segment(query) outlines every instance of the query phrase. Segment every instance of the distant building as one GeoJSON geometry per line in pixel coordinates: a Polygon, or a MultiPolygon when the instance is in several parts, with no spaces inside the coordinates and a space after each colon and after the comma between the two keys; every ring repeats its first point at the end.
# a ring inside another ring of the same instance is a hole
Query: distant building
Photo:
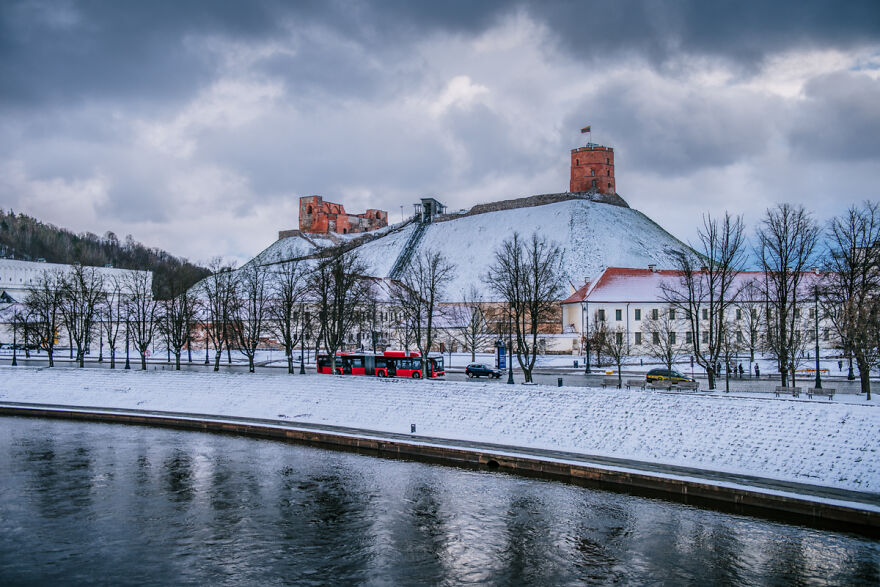
{"type": "MultiPolygon", "coordinates": [[[[23,302],[30,287],[37,283],[42,274],[47,271],[57,271],[61,273],[67,273],[73,270],[75,265],[38,262],[0,258],[0,305],[8,303],[23,302]]],[[[104,279],[108,286],[112,279],[122,280],[132,273],[152,273],[148,271],[139,271],[109,267],[99,267],[94,268],[104,279]]]]}
{"type": "Polygon", "coordinates": [[[616,194],[616,187],[614,165],[614,152],[613,148],[591,143],[585,146],[571,150],[571,165],[570,192],[595,192],[605,194],[616,194]]]}
{"type": "Polygon", "coordinates": [[[388,212],[383,210],[369,209],[363,214],[347,214],[343,205],[324,201],[320,195],[300,197],[299,216],[299,230],[304,233],[324,234],[329,233],[345,234],[362,233],[388,226],[388,212]]]}

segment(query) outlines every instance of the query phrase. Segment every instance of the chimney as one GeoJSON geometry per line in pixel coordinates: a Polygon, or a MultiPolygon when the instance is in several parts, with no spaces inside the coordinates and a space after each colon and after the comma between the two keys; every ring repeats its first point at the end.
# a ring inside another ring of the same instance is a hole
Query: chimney
{"type": "Polygon", "coordinates": [[[653,273],[656,272],[656,264],[649,264],[648,267],[649,271],[653,273]]]}
{"type": "Polygon", "coordinates": [[[700,271],[704,273],[708,272],[708,267],[706,266],[701,266],[700,269],[700,271]]]}

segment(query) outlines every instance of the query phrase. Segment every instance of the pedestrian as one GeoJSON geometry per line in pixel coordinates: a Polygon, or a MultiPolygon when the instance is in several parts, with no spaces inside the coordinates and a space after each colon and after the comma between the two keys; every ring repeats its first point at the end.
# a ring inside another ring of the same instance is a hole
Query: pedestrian
{"type": "Polygon", "coordinates": [[[759,365],[756,363],[754,367],[756,378],[759,378],[760,376],[760,372],[759,365]]]}
{"type": "Polygon", "coordinates": [[[843,363],[842,360],[838,360],[838,363],[839,371],[843,371],[842,370],[843,363]]]}
{"type": "Polygon", "coordinates": [[[738,368],[739,378],[742,378],[744,373],[744,369],[741,362],[740,364],[739,362],[738,368]]]}

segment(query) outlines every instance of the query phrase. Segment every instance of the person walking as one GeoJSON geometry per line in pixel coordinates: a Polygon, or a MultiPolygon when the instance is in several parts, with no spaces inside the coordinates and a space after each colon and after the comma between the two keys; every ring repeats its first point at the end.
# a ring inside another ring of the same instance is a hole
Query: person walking
{"type": "Polygon", "coordinates": [[[739,378],[742,378],[744,374],[744,369],[741,362],[738,365],[738,370],[739,378]]]}
{"type": "Polygon", "coordinates": [[[754,367],[756,378],[760,378],[760,371],[759,366],[756,362],[754,366],[754,367]]]}

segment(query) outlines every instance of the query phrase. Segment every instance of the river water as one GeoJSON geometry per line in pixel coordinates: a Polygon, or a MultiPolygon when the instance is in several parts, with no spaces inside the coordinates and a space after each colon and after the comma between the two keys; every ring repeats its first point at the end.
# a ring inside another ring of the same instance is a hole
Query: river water
{"type": "Polygon", "coordinates": [[[880,542],[856,535],[824,531],[698,508],[683,504],[498,473],[379,458],[249,438],[133,426],[4,417],[0,425],[0,584],[133,584],[441,584],[546,585],[595,583],[735,585],[820,583],[877,585],[880,581],[880,542]]]}

